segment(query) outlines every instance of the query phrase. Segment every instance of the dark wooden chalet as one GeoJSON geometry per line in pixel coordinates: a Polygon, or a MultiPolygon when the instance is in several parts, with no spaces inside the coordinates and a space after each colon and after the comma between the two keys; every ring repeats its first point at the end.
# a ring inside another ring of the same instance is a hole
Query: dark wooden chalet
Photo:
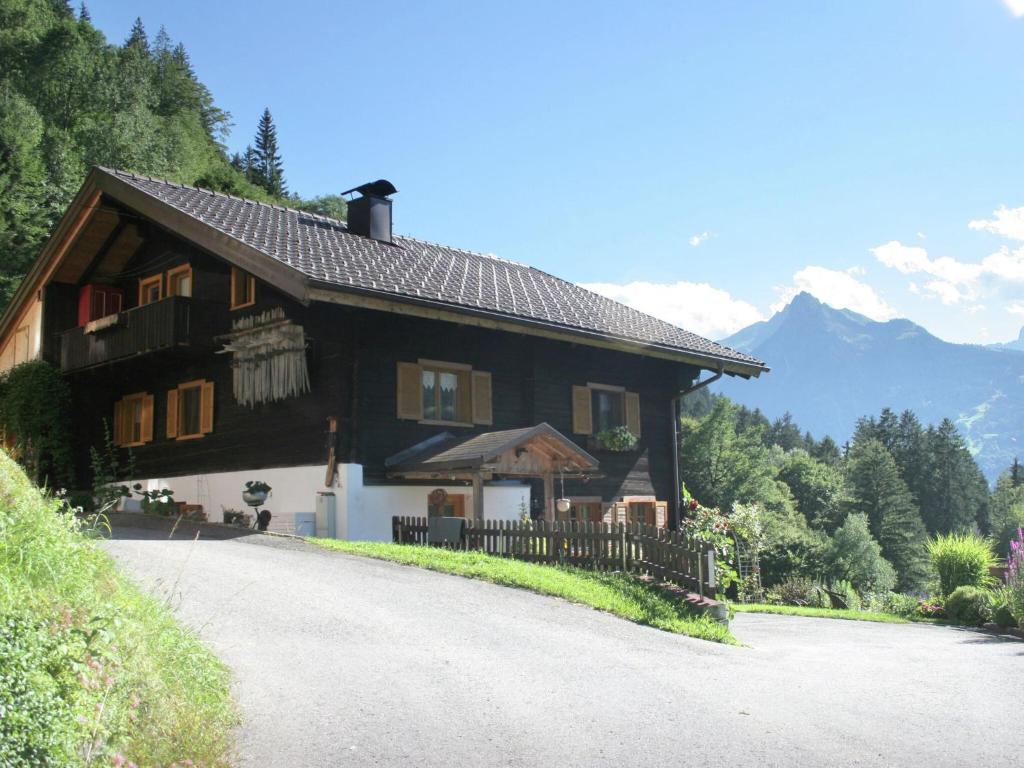
{"type": "Polygon", "coordinates": [[[505,260],[391,234],[391,185],[379,182],[356,189],[347,224],[316,215],[97,167],[90,175],[0,321],[0,370],[38,356],[61,368],[74,396],[74,447],[80,484],[88,486],[88,451],[102,442],[105,426],[134,455],[137,478],[153,487],[170,486],[179,501],[202,504],[217,518],[220,506],[239,507],[242,479],[263,479],[276,488],[268,505],[285,528],[296,513],[314,510],[317,495],[334,494],[344,536],[378,538],[391,514],[425,515],[431,498],[452,514],[512,518],[527,508],[537,517],[636,519],[666,525],[675,513],[674,424],[678,397],[697,383],[702,371],[753,378],[766,369],[761,362],[533,268],[505,260]],[[599,435],[622,426],[638,439],[634,448],[609,451],[599,435]]]}

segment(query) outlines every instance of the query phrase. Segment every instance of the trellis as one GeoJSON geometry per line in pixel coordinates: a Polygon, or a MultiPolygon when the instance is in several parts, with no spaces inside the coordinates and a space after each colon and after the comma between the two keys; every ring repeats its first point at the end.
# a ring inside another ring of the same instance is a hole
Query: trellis
{"type": "Polygon", "coordinates": [[[232,354],[233,394],[239,404],[253,408],[258,404],[277,401],[307,393],[310,388],[306,351],[306,342],[303,327],[294,323],[285,316],[283,309],[278,308],[235,320],[225,346],[218,352],[232,354]]]}

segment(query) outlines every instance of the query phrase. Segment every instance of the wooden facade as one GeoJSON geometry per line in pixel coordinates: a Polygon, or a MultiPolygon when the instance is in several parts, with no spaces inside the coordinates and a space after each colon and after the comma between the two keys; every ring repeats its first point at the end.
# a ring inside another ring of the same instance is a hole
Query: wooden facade
{"type": "MultiPolygon", "coordinates": [[[[565,479],[564,494],[586,505],[636,504],[637,522],[663,521],[665,513],[653,503],[673,497],[671,400],[700,375],[696,364],[539,334],[489,326],[471,318],[421,316],[317,297],[305,304],[222,257],[106,197],[92,225],[79,224],[60,247],[60,260],[38,278],[42,309],[40,356],[64,370],[72,389],[74,453],[79,485],[90,483],[89,450],[103,442],[105,424],[119,443],[132,447],[138,477],[167,477],[327,463],[330,451],[338,462],[362,465],[365,484],[437,484],[431,478],[395,479],[384,460],[442,432],[465,436],[547,423],[599,460],[600,472],[589,480],[565,479]],[[305,394],[249,407],[238,404],[233,395],[232,353],[220,353],[234,321],[276,309],[304,332],[309,383],[305,394]],[[461,407],[457,418],[426,418],[414,408],[401,409],[399,376],[404,369],[448,371],[474,391],[473,405],[461,407]],[[623,393],[621,420],[639,437],[635,450],[605,451],[594,441],[595,421],[581,416],[581,403],[595,387],[623,393]],[[180,393],[199,382],[202,393],[201,429],[183,430],[180,393]],[[117,296],[119,311],[82,324],[87,306],[82,293],[90,285],[95,295],[117,296]]],[[[531,483],[536,514],[557,490],[539,479],[531,483]]]]}

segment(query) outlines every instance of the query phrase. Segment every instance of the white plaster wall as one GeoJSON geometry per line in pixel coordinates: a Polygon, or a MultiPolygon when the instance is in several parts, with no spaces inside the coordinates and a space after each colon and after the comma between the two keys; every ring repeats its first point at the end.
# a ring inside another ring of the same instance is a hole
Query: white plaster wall
{"type": "Polygon", "coordinates": [[[209,520],[215,522],[222,522],[222,507],[249,512],[253,510],[242,502],[241,494],[247,480],[261,480],[269,484],[272,489],[265,506],[272,514],[270,530],[287,533],[294,532],[294,516],[296,512],[316,512],[316,492],[330,490],[338,492],[338,488],[328,488],[324,485],[326,466],[321,465],[289,467],[135,480],[131,483],[141,482],[145,490],[172,489],[175,500],[193,504],[202,504],[209,520]]]}
{"type": "MultiPolygon", "coordinates": [[[[426,516],[428,512],[428,497],[431,491],[438,487],[443,488],[450,494],[466,494],[466,514],[471,515],[471,488],[464,486],[365,486],[361,495],[362,509],[349,516],[349,538],[356,540],[391,541],[391,520],[394,515],[426,516]]],[[[486,519],[503,520],[520,520],[520,504],[525,503],[528,510],[530,503],[530,487],[526,485],[484,486],[484,514],[486,519]]]]}
{"type": "MultiPolygon", "coordinates": [[[[442,487],[451,494],[466,494],[466,513],[471,514],[471,488],[465,486],[364,486],[361,464],[339,464],[335,485],[329,488],[324,485],[325,467],[321,465],[290,467],[132,480],[130,484],[141,483],[145,490],[172,489],[176,501],[203,505],[210,521],[221,522],[223,507],[252,512],[242,501],[241,493],[247,480],[261,480],[273,487],[265,505],[272,513],[271,532],[294,533],[294,517],[297,512],[315,512],[317,492],[330,491],[336,495],[337,537],[354,540],[391,541],[391,518],[395,515],[427,516],[429,493],[437,487],[442,487]]],[[[530,506],[530,486],[517,484],[484,486],[485,518],[518,521],[522,504],[530,506]]]]}

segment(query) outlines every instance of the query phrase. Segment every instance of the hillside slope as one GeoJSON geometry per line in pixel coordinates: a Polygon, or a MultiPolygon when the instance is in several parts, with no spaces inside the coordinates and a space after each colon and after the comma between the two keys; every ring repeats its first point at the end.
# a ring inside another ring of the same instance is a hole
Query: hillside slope
{"type": "Polygon", "coordinates": [[[947,343],[930,334],[923,328],[903,318],[880,323],[848,310],[838,310],[823,304],[807,293],[801,293],[785,308],[767,321],[755,323],[721,342],[766,361],[773,371],[756,381],[723,381],[716,390],[750,407],[758,407],[772,419],[789,411],[800,425],[819,437],[827,433],[841,443],[850,437],[858,417],[877,413],[884,407],[913,410],[925,423],[954,418],[990,482],[1021,452],[1021,437],[1024,433],[1024,351],[947,343]]]}

